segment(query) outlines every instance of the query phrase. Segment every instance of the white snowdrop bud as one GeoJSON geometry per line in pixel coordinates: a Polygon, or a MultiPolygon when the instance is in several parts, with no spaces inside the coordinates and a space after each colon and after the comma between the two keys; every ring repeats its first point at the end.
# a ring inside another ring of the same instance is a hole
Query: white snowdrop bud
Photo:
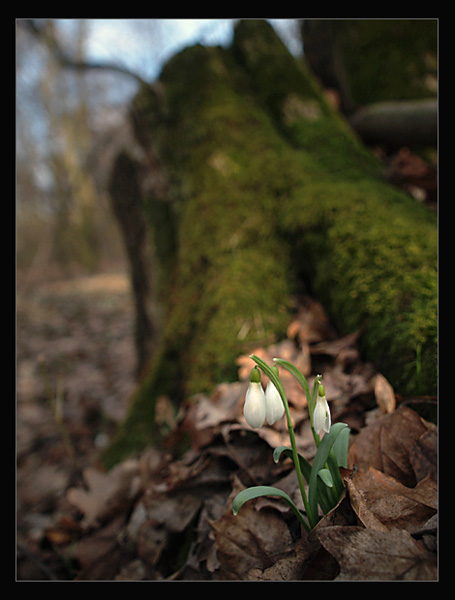
{"type": "Polygon", "coordinates": [[[330,430],[331,424],[331,418],[329,406],[325,396],[325,392],[323,387],[321,384],[319,387],[319,392],[315,407],[313,414],[313,426],[316,433],[319,435],[321,431],[325,431],[327,434],[330,430]]]}
{"type": "MultiPolygon", "coordinates": [[[[279,393],[272,381],[269,382],[266,389],[265,395],[266,411],[266,418],[269,425],[272,425],[282,418],[284,414],[285,410],[283,402],[279,393]]],[[[273,369],[278,373],[278,368],[274,365],[273,369]]]]}
{"type": "Polygon", "coordinates": [[[260,381],[261,377],[260,371],[256,366],[252,370],[250,377],[250,383],[245,396],[244,413],[245,418],[249,426],[253,428],[260,428],[264,423],[266,416],[266,404],[265,395],[260,381]]]}

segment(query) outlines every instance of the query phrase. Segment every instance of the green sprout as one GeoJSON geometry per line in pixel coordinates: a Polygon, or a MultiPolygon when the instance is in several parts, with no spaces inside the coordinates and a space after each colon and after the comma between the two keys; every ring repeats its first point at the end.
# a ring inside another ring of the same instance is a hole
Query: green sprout
{"type": "Polygon", "coordinates": [[[266,419],[269,424],[273,424],[285,414],[287,423],[291,447],[281,446],[274,450],[273,455],[276,464],[282,456],[293,459],[300,491],[305,511],[305,516],[286,493],[279,489],[271,486],[254,486],[241,491],[233,500],[233,514],[237,515],[242,505],[249,500],[263,496],[276,496],[285,500],[289,505],[304,529],[308,532],[315,527],[319,519],[318,504],[325,515],[338,503],[344,488],[340,474],[339,467],[347,468],[347,454],[350,429],[345,423],[331,424],[330,411],[321,382],[322,376],[317,375],[311,392],[306,379],[296,367],[286,360],[274,358],[275,365],[271,367],[256,355],[249,356],[256,364],[251,373],[249,386],[245,397],[244,415],[247,422],[252,428],[261,428],[266,419]],[[311,427],[317,449],[312,465],[298,453],[289,407],[284,387],[279,377],[278,365],[286,369],[297,379],[307,398],[311,427]],[[262,388],[260,369],[270,379],[265,394],[262,388]],[[308,497],[305,490],[304,479],[308,485],[308,497]]]}

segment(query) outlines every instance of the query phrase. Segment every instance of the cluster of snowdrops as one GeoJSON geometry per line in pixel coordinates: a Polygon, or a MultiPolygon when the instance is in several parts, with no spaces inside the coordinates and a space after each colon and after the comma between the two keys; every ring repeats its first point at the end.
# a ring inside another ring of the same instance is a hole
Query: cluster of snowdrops
{"type": "Polygon", "coordinates": [[[326,398],[321,375],[317,375],[311,390],[303,374],[290,362],[278,358],[274,359],[274,365],[270,366],[254,354],[250,356],[257,365],[252,369],[244,406],[244,415],[247,422],[252,428],[261,428],[266,421],[271,426],[285,415],[290,439],[290,446],[280,446],[274,450],[273,457],[276,463],[284,456],[293,460],[304,507],[305,515],[300,511],[290,497],[280,489],[270,486],[254,486],[241,491],[233,500],[233,511],[235,516],[246,501],[262,496],[278,496],[287,502],[305,530],[309,532],[318,522],[319,506],[324,514],[331,510],[338,502],[343,490],[339,467],[347,468],[347,454],[350,429],[343,423],[331,424],[330,410],[326,398]],[[317,449],[312,465],[297,452],[295,436],[285,390],[279,376],[279,367],[284,368],[294,376],[302,387],[307,399],[312,432],[317,449]],[[264,393],[261,382],[261,371],[270,379],[264,393]],[[305,490],[304,478],[308,485],[308,496],[305,490]]]}

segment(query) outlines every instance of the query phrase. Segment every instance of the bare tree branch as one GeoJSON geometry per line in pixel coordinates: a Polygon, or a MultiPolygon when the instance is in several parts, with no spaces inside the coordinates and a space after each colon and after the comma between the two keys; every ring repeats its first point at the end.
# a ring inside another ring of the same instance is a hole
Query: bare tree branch
{"type": "Polygon", "coordinates": [[[45,43],[48,49],[53,55],[56,60],[60,63],[62,67],[78,71],[91,70],[105,70],[114,72],[128,76],[133,78],[142,85],[148,85],[150,84],[137,73],[116,63],[112,62],[82,61],[74,59],[65,52],[61,48],[54,36],[49,35],[45,26],[39,25],[35,20],[18,20],[18,24],[30,33],[45,43]]]}

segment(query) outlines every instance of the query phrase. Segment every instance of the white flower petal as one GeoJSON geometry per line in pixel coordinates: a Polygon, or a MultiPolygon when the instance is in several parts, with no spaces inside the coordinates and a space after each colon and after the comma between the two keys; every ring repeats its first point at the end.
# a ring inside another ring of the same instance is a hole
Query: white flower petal
{"type": "Polygon", "coordinates": [[[328,433],[330,431],[331,423],[331,419],[330,410],[327,401],[325,397],[318,397],[315,408],[313,414],[313,427],[318,435],[322,430],[328,433]]]}
{"type": "Polygon", "coordinates": [[[267,386],[265,394],[266,408],[266,418],[269,425],[271,425],[275,423],[283,417],[285,410],[284,405],[282,401],[278,391],[273,383],[270,381],[267,386]]]}
{"type": "Polygon", "coordinates": [[[251,382],[250,383],[246,393],[244,408],[244,415],[247,422],[252,428],[260,428],[264,423],[266,415],[266,406],[265,395],[261,383],[251,382]]]}

